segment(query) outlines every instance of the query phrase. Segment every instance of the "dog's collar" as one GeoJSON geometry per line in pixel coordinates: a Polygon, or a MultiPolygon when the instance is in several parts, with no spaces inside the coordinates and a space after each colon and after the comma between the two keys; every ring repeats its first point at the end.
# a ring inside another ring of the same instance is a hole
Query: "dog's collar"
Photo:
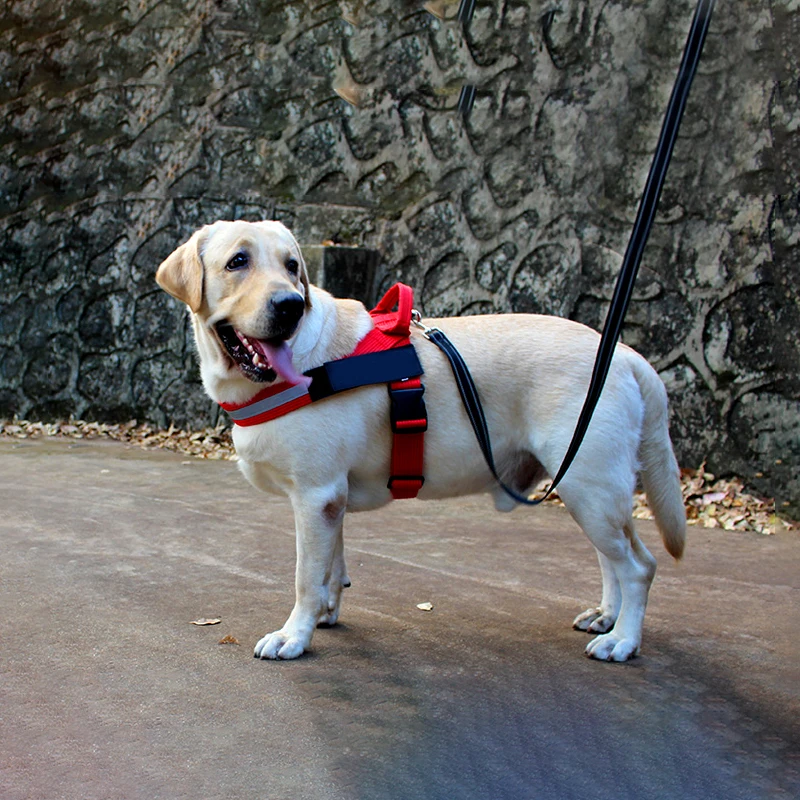
{"type": "Polygon", "coordinates": [[[360,341],[351,355],[341,359],[328,362],[305,373],[312,381],[307,388],[301,384],[282,382],[265,388],[244,404],[219,403],[236,425],[246,427],[268,422],[335,394],[362,386],[384,383],[388,385],[391,402],[391,422],[394,435],[391,465],[391,475],[388,485],[395,499],[415,497],[423,483],[422,469],[424,432],[427,428],[427,415],[423,398],[424,388],[420,380],[423,370],[415,349],[410,342],[410,329],[413,300],[412,290],[404,284],[395,284],[370,313],[374,327],[360,341]]]}

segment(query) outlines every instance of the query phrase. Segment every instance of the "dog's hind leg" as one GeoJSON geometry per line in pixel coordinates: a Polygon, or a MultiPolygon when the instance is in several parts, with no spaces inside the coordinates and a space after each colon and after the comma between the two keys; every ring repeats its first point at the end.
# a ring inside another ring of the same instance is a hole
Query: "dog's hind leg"
{"type": "Polygon", "coordinates": [[[282,628],[263,637],[255,646],[254,656],[264,659],[292,659],[301,655],[310,645],[314,630],[320,622],[331,623],[338,615],[341,590],[346,581],[342,544],[342,526],[346,501],[346,488],[339,490],[334,486],[315,490],[306,490],[290,496],[295,510],[297,558],[295,583],[296,597],[294,608],[282,628]]]}
{"type": "Polygon", "coordinates": [[[600,550],[596,550],[602,577],[602,598],[599,606],[595,608],[590,608],[577,616],[573,622],[573,628],[592,633],[607,633],[614,625],[619,615],[622,599],[620,585],[611,562],[600,550]]]}
{"type": "Polygon", "coordinates": [[[562,484],[560,494],[571,513],[598,551],[604,585],[599,614],[594,609],[579,616],[575,621],[576,627],[589,620],[586,628],[602,634],[591,640],[586,649],[587,655],[595,659],[611,661],[624,661],[638,654],[641,643],[644,618],[650,587],[655,574],[656,561],[636,535],[629,511],[625,519],[616,503],[607,504],[610,499],[604,491],[606,503],[600,504],[591,502],[585,489],[580,493],[580,497],[562,484]],[[618,613],[613,613],[618,603],[618,613]]]}
{"type": "Polygon", "coordinates": [[[587,655],[600,660],[623,661],[638,654],[641,643],[643,625],[650,587],[656,572],[656,561],[635,533],[632,518],[623,526],[624,542],[620,541],[610,547],[611,552],[617,551],[616,557],[609,559],[620,584],[621,602],[620,612],[612,630],[593,639],[586,648],[587,655]]]}

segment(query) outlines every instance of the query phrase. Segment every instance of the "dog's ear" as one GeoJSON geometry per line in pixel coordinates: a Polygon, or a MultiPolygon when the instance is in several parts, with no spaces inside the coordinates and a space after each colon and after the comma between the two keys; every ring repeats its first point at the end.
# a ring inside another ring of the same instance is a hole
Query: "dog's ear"
{"type": "Polygon", "coordinates": [[[156,274],[156,281],[160,287],[174,297],[188,305],[192,312],[197,313],[202,305],[203,296],[204,270],[201,255],[201,247],[207,236],[207,226],[195,233],[189,240],[174,251],[159,267],[156,274]]]}

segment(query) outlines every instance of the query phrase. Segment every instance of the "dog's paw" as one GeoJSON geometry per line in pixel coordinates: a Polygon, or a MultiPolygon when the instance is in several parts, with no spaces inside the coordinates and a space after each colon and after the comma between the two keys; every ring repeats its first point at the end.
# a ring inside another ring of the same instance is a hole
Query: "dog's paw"
{"type": "Polygon", "coordinates": [[[605,612],[600,608],[590,608],[576,617],[572,624],[574,629],[587,632],[600,634],[608,632],[613,628],[617,618],[610,612],[605,612]]]}
{"type": "Polygon", "coordinates": [[[254,651],[254,657],[262,659],[276,659],[287,660],[297,658],[305,651],[307,644],[298,637],[293,637],[282,630],[265,635],[256,645],[254,651]]]}
{"type": "Polygon", "coordinates": [[[586,655],[594,659],[606,661],[623,662],[639,654],[639,643],[629,639],[621,638],[612,632],[598,636],[589,643],[586,648],[586,655]]]}

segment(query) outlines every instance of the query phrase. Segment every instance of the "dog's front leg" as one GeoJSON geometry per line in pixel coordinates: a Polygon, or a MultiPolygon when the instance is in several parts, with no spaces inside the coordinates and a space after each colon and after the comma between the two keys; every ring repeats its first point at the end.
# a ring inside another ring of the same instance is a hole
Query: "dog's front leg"
{"type": "Polygon", "coordinates": [[[332,568],[326,585],[327,593],[327,604],[319,621],[318,626],[330,627],[335,625],[338,620],[341,602],[342,590],[351,586],[347,571],[344,556],[343,533],[343,526],[340,522],[334,550],[332,568]]]}
{"type": "Polygon", "coordinates": [[[290,659],[298,657],[309,647],[315,629],[320,622],[332,624],[338,616],[341,589],[348,584],[344,562],[342,536],[342,526],[346,501],[346,488],[327,488],[322,490],[299,492],[291,496],[295,515],[297,556],[296,575],[296,602],[291,614],[282,628],[263,637],[255,646],[254,656],[263,659],[290,659]]]}

